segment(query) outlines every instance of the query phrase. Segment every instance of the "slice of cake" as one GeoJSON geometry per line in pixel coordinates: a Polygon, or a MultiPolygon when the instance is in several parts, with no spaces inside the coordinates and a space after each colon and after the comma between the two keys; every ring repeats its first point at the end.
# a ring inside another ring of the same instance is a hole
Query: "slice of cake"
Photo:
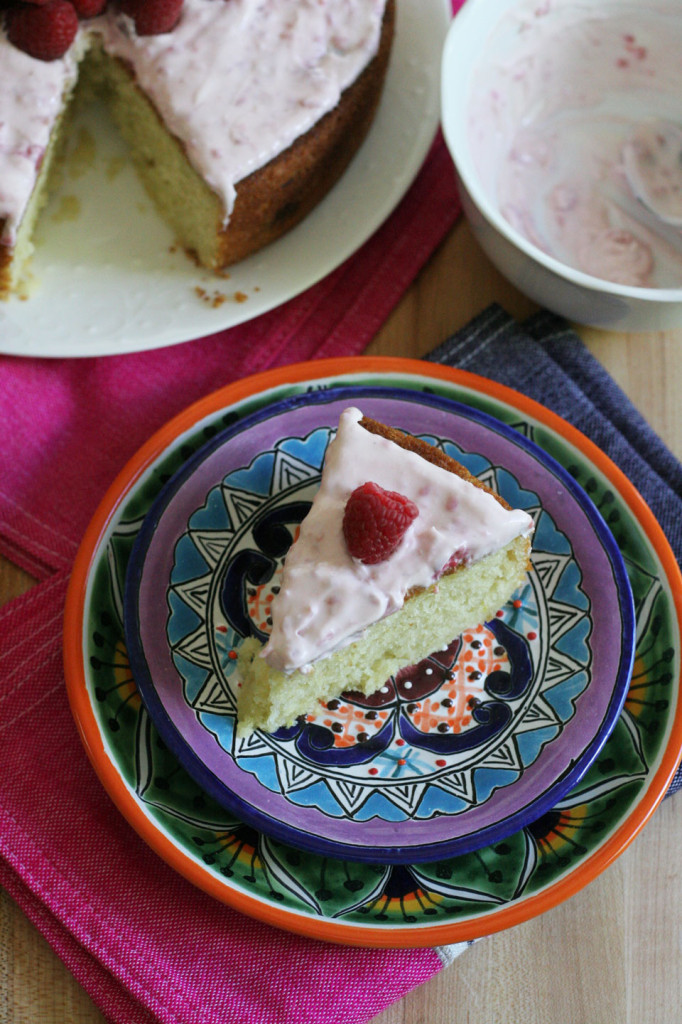
{"type": "Polygon", "coordinates": [[[319,491],[285,560],[280,590],[272,602],[272,631],[265,647],[255,637],[244,640],[239,656],[238,734],[245,735],[258,728],[270,731],[292,724],[296,718],[348,689],[373,694],[398,670],[419,661],[450,643],[459,633],[490,618],[525,580],[529,564],[533,520],[526,512],[512,508],[453,459],[430,444],[364,417],[359,410],[351,407],[342,414],[336,437],[327,450],[319,491]]]}
{"type": "Polygon", "coordinates": [[[58,135],[68,136],[67,112],[75,95],[101,90],[143,182],[179,242],[200,264],[216,272],[258,251],[298,224],[331,189],[356,153],[371,126],[383,88],[393,37],[396,0],[316,0],[315,4],[302,0],[177,0],[172,5],[177,15],[172,25],[145,32],[128,12],[133,7],[144,12],[144,0],[109,0],[98,17],[78,20],[70,3],[60,0],[38,6],[6,1],[0,9],[0,299],[18,290],[32,246],[33,228],[45,198],[58,135]],[[57,8],[72,15],[72,41],[58,57],[47,47],[50,40],[17,34],[18,21],[46,18],[57,8]]]}

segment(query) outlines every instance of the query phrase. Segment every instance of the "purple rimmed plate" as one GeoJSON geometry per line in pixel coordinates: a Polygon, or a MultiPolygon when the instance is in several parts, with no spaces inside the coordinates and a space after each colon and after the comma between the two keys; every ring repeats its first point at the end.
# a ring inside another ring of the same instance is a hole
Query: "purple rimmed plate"
{"type": "Polygon", "coordinates": [[[464,853],[506,837],[538,817],[572,788],[599,752],[620,712],[630,677],[634,646],[634,616],[631,592],[618,547],[594,506],[565,470],[526,438],[485,414],[432,395],[377,388],[322,390],[273,404],[214,439],[169,482],[147,516],[130,560],[125,603],[126,638],[135,680],[159,732],[187,770],[211,794],[245,822],[291,845],[332,856],[384,863],[416,863],[464,853]],[[532,570],[527,584],[490,623],[475,627],[407,673],[402,671],[369,700],[348,693],[290,729],[235,739],[236,652],[244,634],[266,634],[269,603],[291,535],[316,490],[325,451],[343,409],[352,403],[373,417],[436,442],[515,506],[527,509],[536,521],[532,570]]]}

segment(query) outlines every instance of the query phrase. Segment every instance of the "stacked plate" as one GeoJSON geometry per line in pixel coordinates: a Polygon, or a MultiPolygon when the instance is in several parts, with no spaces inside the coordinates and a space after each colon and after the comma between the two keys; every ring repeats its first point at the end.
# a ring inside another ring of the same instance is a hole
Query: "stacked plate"
{"type": "Polygon", "coordinates": [[[674,679],[678,677],[679,571],[657,523],[623,476],[589,441],[535,402],[468,374],[409,360],[361,359],[302,364],[236,383],[188,410],[155,436],[123,472],[97,514],[81,548],[68,599],[66,662],[70,698],[90,755],[109,793],[146,840],[184,875],[218,898],[280,927],[341,942],[386,946],[435,944],[469,938],[516,923],[554,905],[595,877],[635,835],[662,796],[678,759],[682,734],[674,679]],[[268,605],[291,535],[317,488],[325,451],[343,409],[349,405],[438,445],[535,520],[533,563],[527,584],[490,623],[478,625],[408,672],[401,672],[369,700],[349,693],[291,729],[236,739],[236,654],[245,634],[267,632],[268,605]]]}

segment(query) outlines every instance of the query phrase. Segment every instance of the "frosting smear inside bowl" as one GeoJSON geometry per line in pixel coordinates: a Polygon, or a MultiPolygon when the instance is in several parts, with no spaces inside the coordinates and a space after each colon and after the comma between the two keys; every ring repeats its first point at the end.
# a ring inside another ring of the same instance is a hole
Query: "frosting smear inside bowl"
{"type": "Polygon", "coordinates": [[[682,284],[682,4],[669,0],[651,5],[631,2],[570,2],[566,0],[536,0],[507,14],[494,30],[473,80],[469,133],[472,156],[489,197],[512,227],[538,248],[575,269],[615,283],[646,288],[676,288],[682,284]]]}

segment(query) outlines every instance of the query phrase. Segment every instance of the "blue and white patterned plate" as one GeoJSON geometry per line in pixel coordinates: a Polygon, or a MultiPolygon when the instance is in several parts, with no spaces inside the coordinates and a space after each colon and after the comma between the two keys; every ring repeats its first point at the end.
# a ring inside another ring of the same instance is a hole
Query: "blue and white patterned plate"
{"type": "Polygon", "coordinates": [[[520,433],[482,412],[435,395],[387,388],[353,387],[312,392],[272,404],[236,424],[199,451],[165,487],[145,518],[129,563],[125,604],[126,640],[134,678],[159,733],[179,761],[209,795],[260,832],[314,853],[376,863],[418,863],[466,853],[507,837],[539,817],[575,785],[598,754],[620,714],[631,674],[635,639],[632,593],[618,546],[590,499],[560,465],[520,433]],[[527,583],[491,622],[477,625],[420,664],[400,672],[369,699],[349,691],[287,729],[236,739],[236,652],[245,634],[267,635],[269,607],[292,536],[318,486],[323,458],[342,410],[349,405],[436,444],[536,521],[532,568],[527,583]]]}

